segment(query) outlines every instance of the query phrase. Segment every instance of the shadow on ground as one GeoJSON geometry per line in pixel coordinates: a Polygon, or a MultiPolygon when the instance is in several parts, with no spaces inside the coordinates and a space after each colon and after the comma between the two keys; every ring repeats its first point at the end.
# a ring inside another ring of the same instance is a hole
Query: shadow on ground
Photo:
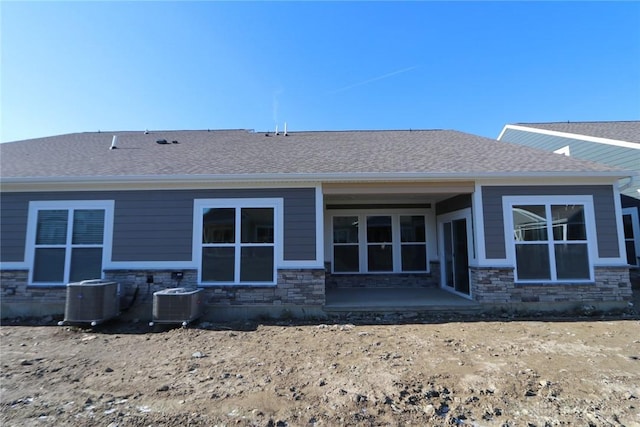
{"type": "MultiPolygon", "coordinates": [[[[600,311],[589,305],[585,305],[575,310],[562,312],[532,311],[522,313],[502,311],[469,314],[439,313],[427,314],[416,312],[365,313],[361,312],[332,315],[325,318],[302,318],[286,317],[276,318],[264,317],[243,321],[215,322],[204,320],[196,320],[185,328],[191,329],[228,331],[255,331],[260,325],[271,326],[298,326],[328,324],[377,325],[408,324],[436,324],[456,322],[491,322],[536,321],[570,322],[628,320],[640,320],[640,289],[634,289],[632,300],[627,308],[607,311],[600,311]]],[[[58,322],[63,320],[62,316],[47,316],[43,317],[22,317],[2,319],[1,326],[50,326],[58,328],[63,327],[106,334],[136,334],[161,333],[173,329],[181,328],[181,324],[157,324],[152,327],[145,321],[137,320],[127,321],[116,318],[93,327],[88,324],[75,324],[59,326],[58,322]]]]}

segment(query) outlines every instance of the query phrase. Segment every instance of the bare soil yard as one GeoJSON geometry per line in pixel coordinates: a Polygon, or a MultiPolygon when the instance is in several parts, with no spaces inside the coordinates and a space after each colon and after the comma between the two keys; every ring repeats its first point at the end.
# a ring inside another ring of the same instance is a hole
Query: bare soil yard
{"type": "Polygon", "coordinates": [[[515,319],[504,316],[465,318],[395,316],[372,318],[346,318],[313,322],[279,321],[233,324],[197,323],[185,329],[165,327],[154,332],[145,323],[114,322],[91,329],[55,325],[55,319],[46,319],[46,325],[32,321],[7,322],[0,328],[1,362],[0,423],[4,426],[206,426],[219,425],[260,426],[421,425],[532,426],[559,425],[602,426],[640,426],[640,320],[636,312],[610,316],[548,318],[547,314],[527,319],[515,319]]]}

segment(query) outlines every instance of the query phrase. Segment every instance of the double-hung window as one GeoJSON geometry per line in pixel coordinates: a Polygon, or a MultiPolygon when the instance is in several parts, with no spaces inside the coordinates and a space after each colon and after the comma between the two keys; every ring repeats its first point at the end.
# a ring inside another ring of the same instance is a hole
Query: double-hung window
{"type": "Polygon", "coordinates": [[[276,268],[280,250],[279,236],[281,227],[280,223],[281,199],[212,199],[210,200],[195,200],[194,239],[196,243],[195,253],[199,255],[200,264],[199,275],[201,284],[218,285],[240,284],[245,285],[276,284],[276,268]]]}
{"type": "Polygon", "coordinates": [[[34,202],[30,203],[29,226],[29,235],[31,263],[30,282],[35,285],[63,285],[67,283],[91,279],[102,278],[104,263],[110,259],[110,233],[112,221],[113,202],[100,201],[75,202],[34,202]]]}
{"type": "Polygon", "coordinates": [[[516,267],[515,272],[515,280],[521,282],[572,282],[589,281],[593,279],[593,262],[591,230],[593,223],[592,202],[584,198],[578,198],[573,202],[571,197],[559,198],[552,197],[546,198],[514,198],[507,202],[505,211],[507,232],[512,236],[512,251],[516,267]]]}

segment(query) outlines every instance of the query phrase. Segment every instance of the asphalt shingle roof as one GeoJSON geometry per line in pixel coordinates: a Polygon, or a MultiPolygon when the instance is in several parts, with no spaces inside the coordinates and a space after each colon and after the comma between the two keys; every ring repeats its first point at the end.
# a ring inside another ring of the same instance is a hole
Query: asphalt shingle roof
{"type": "Polygon", "coordinates": [[[611,167],[451,130],[290,132],[288,136],[268,134],[244,130],[194,131],[151,131],[147,134],[137,131],[78,133],[0,144],[0,174],[1,178],[121,177],[267,174],[361,174],[372,173],[382,175],[396,173],[439,174],[471,177],[476,174],[567,172],[589,173],[616,170],[611,167]],[[118,149],[109,150],[113,135],[119,135],[118,149]],[[164,139],[169,143],[160,145],[156,141],[164,139]]]}
{"type": "Polygon", "coordinates": [[[519,123],[516,125],[520,126],[554,131],[609,139],[640,144],[640,121],[603,121],[599,122],[568,122],[546,123],[519,123]]]}

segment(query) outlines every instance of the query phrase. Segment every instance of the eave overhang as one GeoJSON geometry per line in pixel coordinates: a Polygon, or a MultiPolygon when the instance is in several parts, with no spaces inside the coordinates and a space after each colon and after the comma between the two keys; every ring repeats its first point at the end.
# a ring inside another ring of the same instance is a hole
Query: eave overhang
{"type": "Polygon", "coordinates": [[[258,185],[262,187],[271,185],[276,186],[290,185],[299,186],[306,184],[353,182],[422,182],[495,181],[531,179],[537,181],[568,180],[593,180],[612,183],[619,179],[638,175],[638,171],[583,171],[577,172],[538,171],[534,172],[493,172],[460,174],[460,173],[324,173],[226,174],[194,175],[146,175],[116,176],[79,176],[57,177],[3,177],[0,182],[0,191],[39,191],[96,190],[119,189],[125,190],[140,189],[176,189],[258,185]]]}

